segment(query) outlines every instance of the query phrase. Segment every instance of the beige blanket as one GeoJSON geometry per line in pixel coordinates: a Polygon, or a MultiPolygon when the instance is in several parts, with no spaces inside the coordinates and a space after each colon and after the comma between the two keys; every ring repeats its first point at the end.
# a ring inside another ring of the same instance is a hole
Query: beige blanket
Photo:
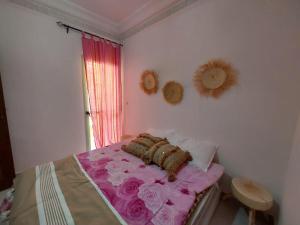
{"type": "Polygon", "coordinates": [[[17,176],[15,183],[15,196],[9,220],[11,225],[56,225],[102,225],[107,224],[111,225],[123,223],[121,218],[113,212],[109,205],[104,200],[96,189],[82,171],[73,156],[53,163],[45,164],[29,170],[17,176]]]}

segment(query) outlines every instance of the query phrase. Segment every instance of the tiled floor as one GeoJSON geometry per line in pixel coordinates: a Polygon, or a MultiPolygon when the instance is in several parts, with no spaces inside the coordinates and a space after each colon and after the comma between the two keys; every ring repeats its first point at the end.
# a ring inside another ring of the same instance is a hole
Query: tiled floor
{"type": "MultiPolygon", "coordinates": [[[[243,208],[241,204],[234,199],[232,198],[222,201],[222,199],[220,203],[218,206],[210,223],[210,225],[243,225],[248,224],[248,218],[247,211],[243,208]]],[[[256,225],[273,225],[273,223],[269,222],[266,221],[262,215],[258,213],[256,219],[256,225]]]]}
{"type": "Polygon", "coordinates": [[[235,218],[237,214],[238,210],[240,206],[236,201],[229,199],[228,200],[222,201],[221,201],[216,210],[210,223],[210,225],[232,225],[235,218]]]}
{"type": "Polygon", "coordinates": [[[6,191],[8,190],[3,190],[5,191],[1,191],[0,194],[0,204],[4,198],[6,194],[6,191]]]}
{"type": "MultiPolygon", "coordinates": [[[[6,191],[8,190],[3,190],[5,191],[1,191],[0,194],[0,205],[2,201],[5,197],[6,195],[6,191]]],[[[1,217],[0,220],[0,225],[8,225],[8,223],[6,222],[1,222],[1,217]]]]}

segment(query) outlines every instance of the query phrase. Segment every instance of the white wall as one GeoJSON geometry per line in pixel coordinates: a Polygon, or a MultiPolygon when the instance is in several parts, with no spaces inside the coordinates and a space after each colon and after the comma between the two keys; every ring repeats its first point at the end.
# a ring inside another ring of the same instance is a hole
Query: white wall
{"type": "Polygon", "coordinates": [[[225,0],[199,0],[199,1],[138,33],[125,41],[125,99],[127,103],[125,109],[125,133],[135,133],[143,131],[149,127],[160,128],[174,128],[186,135],[201,139],[208,139],[220,144],[219,157],[227,172],[233,176],[247,176],[266,185],[274,194],[276,198],[280,200],[286,168],[292,143],[292,138],[296,120],[299,111],[300,77],[300,25],[300,6],[299,1],[225,0]],[[224,59],[232,63],[239,72],[239,85],[231,89],[217,100],[199,96],[192,84],[193,75],[198,66],[215,57],[224,59]],[[153,96],[147,96],[139,88],[140,75],[144,69],[153,69],[158,72],[161,86],[170,80],[176,80],[182,83],[185,89],[184,98],[180,105],[174,106],[167,104],[164,100],[161,93],[153,96]]]}
{"type": "Polygon", "coordinates": [[[65,31],[57,27],[55,19],[27,9],[5,2],[0,4],[0,70],[2,74],[2,79],[6,104],[10,135],[16,171],[18,172],[40,163],[61,158],[76,152],[84,151],[86,147],[85,142],[83,104],[81,78],[81,58],[82,52],[80,34],[73,34],[67,35],[65,31]]]}
{"type": "Polygon", "coordinates": [[[300,223],[299,207],[300,197],[300,181],[299,177],[300,165],[299,160],[300,162],[300,117],[299,115],[298,123],[294,138],[294,142],[289,161],[288,168],[286,175],[285,185],[282,204],[281,221],[280,225],[299,225],[300,223]]]}

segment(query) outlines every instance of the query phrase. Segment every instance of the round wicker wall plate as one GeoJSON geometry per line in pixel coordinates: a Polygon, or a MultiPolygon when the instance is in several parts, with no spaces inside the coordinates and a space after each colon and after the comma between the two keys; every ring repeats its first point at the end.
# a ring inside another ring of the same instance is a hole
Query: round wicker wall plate
{"type": "Polygon", "coordinates": [[[207,96],[211,96],[217,98],[237,82],[237,72],[233,69],[231,65],[227,63],[222,60],[213,60],[199,67],[194,77],[194,83],[196,88],[201,95],[207,96]]]}
{"type": "Polygon", "coordinates": [[[153,71],[151,70],[148,70],[144,71],[141,77],[140,85],[143,91],[147,94],[153,94],[157,92],[158,88],[158,78],[157,80],[158,75],[153,71]]]}
{"type": "Polygon", "coordinates": [[[227,74],[222,69],[218,68],[212,68],[212,69],[205,71],[204,70],[203,77],[203,81],[202,81],[204,86],[209,89],[216,89],[220,87],[225,83],[227,76],[227,74]]]}
{"type": "Polygon", "coordinates": [[[171,104],[175,104],[173,105],[180,103],[183,97],[183,92],[184,90],[181,84],[177,82],[173,81],[171,81],[166,83],[163,89],[163,94],[166,101],[171,104]]]}

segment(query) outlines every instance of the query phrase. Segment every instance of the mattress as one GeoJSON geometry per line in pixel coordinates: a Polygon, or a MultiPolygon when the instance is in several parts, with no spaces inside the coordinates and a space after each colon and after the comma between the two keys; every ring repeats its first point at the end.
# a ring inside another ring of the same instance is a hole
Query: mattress
{"type": "Polygon", "coordinates": [[[198,204],[196,208],[186,224],[187,225],[208,225],[214,213],[216,208],[218,205],[220,199],[221,191],[219,187],[218,183],[215,183],[205,195],[201,201],[198,204]]]}
{"type": "MultiPolygon", "coordinates": [[[[169,182],[165,172],[155,165],[146,166],[141,160],[121,150],[121,143],[100,149],[71,156],[65,159],[40,165],[19,175],[16,180],[15,185],[16,191],[11,214],[9,219],[11,224],[51,225],[95,224],[126,224],[139,225],[143,224],[166,225],[180,225],[185,223],[189,211],[195,200],[195,193],[200,193],[215,184],[223,173],[223,166],[214,163],[206,174],[202,171],[191,165],[186,166],[178,173],[176,182],[169,182]]],[[[218,189],[214,186],[205,195],[196,208],[190,220],[190,224],[203,224],[208,219],[207,215],[211,215],[211,209],[218,189]]]]}

